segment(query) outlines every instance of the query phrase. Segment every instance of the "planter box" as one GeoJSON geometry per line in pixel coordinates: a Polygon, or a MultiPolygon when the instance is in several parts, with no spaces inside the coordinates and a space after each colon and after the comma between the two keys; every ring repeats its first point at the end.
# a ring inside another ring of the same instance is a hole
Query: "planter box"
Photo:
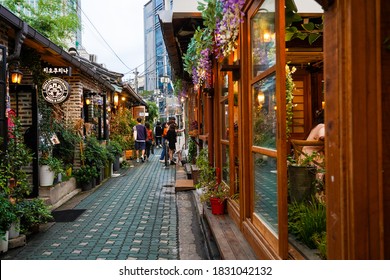
{"type": "Polygon", "coordinates": [[[199,183],[200,169],[195,165],[191,165],[191,178],[192,176],[194,186],[199,183]]]}
{"type": "Polygon", "coordinates": [[[76,182],[75,178],[71,178],[70,180],[59,183],[51,187],[42,187],[42,185],[39,189],[39,197],[45,199],[46,203],[47,203],[55,208],[59,206],[65,202],[78,193],[79,189],[78,191],[76,187],[76,182]]]}
{"type": "Polygon", "coordinates": [[[309,198],[314,192],[314,184],[316,177],[316,168],[312,167],[294,166],[290,165],[288,168],[289,190],[289,193],[291,201],[295,201],[300,202],[305,200],[309,198]]]}
{"type": "Polygon", "coordinates": [[[134,154],[133,150],[126,150],[125,153],[125,158],[128,160],[133,158],[134,154]]]}

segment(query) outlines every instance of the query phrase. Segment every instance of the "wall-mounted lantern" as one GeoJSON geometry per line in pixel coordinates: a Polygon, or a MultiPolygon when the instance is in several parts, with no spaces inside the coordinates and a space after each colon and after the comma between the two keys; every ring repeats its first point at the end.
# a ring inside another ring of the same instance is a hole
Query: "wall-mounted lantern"
{"type": "Polygon", "coordinates": [[[22,79],[23,77],[23,73],[19,70],[18,65],[17,63],[14,68],[10,68],[11,83],[16,84],[21,84],[22,79]]]}
{"type": "Polygon", "coordinates": [[[89,95],[87,95],[85,99],[85,101],[86,105],[90,105],[91,103],[91,99],[89,95]]]}

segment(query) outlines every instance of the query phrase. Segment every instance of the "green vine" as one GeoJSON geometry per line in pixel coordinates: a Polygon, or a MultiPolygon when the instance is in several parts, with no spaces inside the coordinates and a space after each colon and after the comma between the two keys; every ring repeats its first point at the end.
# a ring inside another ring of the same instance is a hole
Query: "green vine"
{"type": "Polygon", "coordinates": [[[295,23],[303,22],[302,17],[298,14],[298,10],[294,0],[285,0],[285,14],[286,24],[285,37],[285,41],[290,41],[296,38],[303,40],[308,39],[309,44],[312,45],[316,40],[322,36],[323,26],[323,17],[321,17],[321,23],[317,24],[310,22],[305,22],[301,24],[302,30],[292,25],[295,23]]]}
{"type": "Polygon", "coordinates": [[[293,94],[295,89],[295,85],[293,81],[292,75],[296,70],[295,66],[290,68],[287,64],[286,66],[286,132],[287,140],[290,136],[292,131],[293,115],[293,110],[294,106],[293,101],[294,96],[293,94]]]}

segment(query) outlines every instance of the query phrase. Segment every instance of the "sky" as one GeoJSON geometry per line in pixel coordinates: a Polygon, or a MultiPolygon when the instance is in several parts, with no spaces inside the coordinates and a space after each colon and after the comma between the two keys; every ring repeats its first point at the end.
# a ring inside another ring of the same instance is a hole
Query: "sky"
{"type": "MultiPolygon", "coordinates": [[[[124,80],[134,77],[133,70],[137,67],[138,72],[142,74],[144,67],[144,38],[143,7],[150,0],[111,0],[107,1],[85,0],[81,0],[82,18],[83,25],[82,34],[82,44],[88,53],[97,55],[97,62],[105,65],[107,69],[116,72],[125,74],[124,80]]],[[[300,12],[317,10],[319,12],[321,11],[320,7],[315,1],[299,0],[295,0],[300,12]]]]}
{"type": "Polygon", "coordinates": [[[134,68],[138,67],[138,72],[143,69],[144,57],[144,50],[143,7],[149,0],[111,0],[107,1],[85,0],[81,0],[82,18],[82,45],[89,54],[96,54],[98,63],[104,64],[107,69],[116,72],[126,74],[124,79],[130,78],[131,72],[134,72],[134,68]]]}

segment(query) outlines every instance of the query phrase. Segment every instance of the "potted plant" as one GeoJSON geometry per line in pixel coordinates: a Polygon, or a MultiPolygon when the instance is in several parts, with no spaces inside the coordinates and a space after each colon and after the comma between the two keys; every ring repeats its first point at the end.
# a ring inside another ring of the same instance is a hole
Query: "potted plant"
{"type": "Polygon", "coordinates": [[[289,190],[289,194],[291,201],[295,201],[300,202],[308,198],[315,193],[315,187],[317,179],[316,180],[316,175],[318,171],[318,167],[314,162],[314,160],[322,155],[315,152],[310,155],[308,155],[302,159],[296,159],[290,156],[288,158],[288,176],[289,190]]]}
{"type": "Polygon", "coordinates": [[[318,254],[322,259],[326,259],[326,207],[325,203],[318,200],[315,196],[311,196],[308,200],[300,202],[291,202],[288,209],[289,220],[288,224],[289,232],[291,232],[297,240],[301,242],[310,249],[314,249],[318,250],[318,254]]]}
{"type": "Polygon", "coordinates": [[[48,205],[45,204],[44,200],[37,198],[33,199],[25,200],[20,203],[20,209],[21,213],[20,224],[21,232],[26,233],[38,232],[40,225],[54,220],[48,205]]]}
{"type": "Polygon", "coordinates": [[[200,197],[201,201],[204,202],[208,201],[210,202],[212,214],[217,215],[221,215],[225,213],[225,208],[226,200],[231,197],[230,196],[230,190],[228,186],[226,184],[217,182],[214,186],[208,186],[200,197]]]}
{"type": "Polygon", "coordinates": [[[209,186],[214,186],[216,182],[215,168],[210,165],[208,158],[208,149],[206,148],[201,150],[200,151],[198,156],[196,159],[196,164],[191,166],[192,173],[192,177],[194,182],[194,185],[196,189],[203,189],[209,186]]]}
{"type": "Polygon", "coordinates": [[[81,166],[81,167],[73,172],[73,174],[76,179],[76,181],[79,186],[82,190],[82,191],[86,191],[92,189],[95,184],[96,177],[98,176],[98,173],[95,166],[81,166]]]}
{"type": "Polygon", "coordinates": [[[91,136],[86,139],[86,144],[84,152],[82,156],[82,158],[85,162],[86,165],[95,167],[98,174],[99,175],[95,178],[97,179],[97,184],[101,184],[99,183],[103,180],[104,174],[104,168],[106,163],[108,159],[107,155],[107,151],[99,142],[96,138],[96,137],[91,136]]]}
{"type": "Polygon", "coordinates": [[[109,159],[113,162],[113,169],[114,171],[118,171],[120,167],[120,163],[119,159],[123,151],[121,146],[117,141],[113,140],[110,140],[107,146],[107,150],[109,155],[109,159]]]}
{"type": "MultiPolygon", "coordinates": [[[[28,178],[25,167],[31,164],[33,158],[31,150],[25,145],[21,129],[21,126],[19,118],[12,118],[14,125],[9,134],[10,135],[7,149],[0,157],[0,189],[4,194],[13,199],[19,200],[30,194],[31,190],[28,178]]],[[[2,141],[1,137],[0,141],[2,141]]]]}
{"type": "Polygon", "coordinates": [[[5,253],[8,249],[9,228],[13,222],[17,220],[17,217],[14,211],[14,208],[9,198],[8,198],[4,194],[0,195],[0,246],[1,244],[0,251],[5,253]]]}
{"type": "Polygon", "coordinates": [[[52,156],[46,155],[48,156],[41,157],[40,162],[39,174],[40,182],[40,186],[49,186],[53,185],[54,179],[55,178],[60,174],[64,173],[63,162],[59,159],[52,156]]]}

